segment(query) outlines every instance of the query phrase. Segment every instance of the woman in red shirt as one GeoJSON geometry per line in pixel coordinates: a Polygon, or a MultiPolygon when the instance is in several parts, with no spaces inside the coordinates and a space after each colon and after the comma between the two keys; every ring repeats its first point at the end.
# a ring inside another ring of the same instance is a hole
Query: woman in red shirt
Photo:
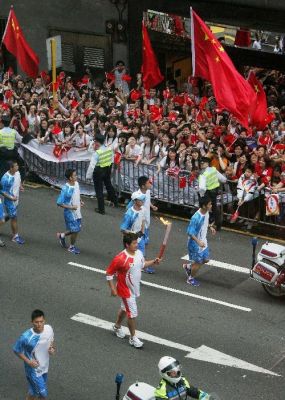
{"type": "Polygon", "coordinates": [[[260,183],[258,189],[259,191],[265,187],[270,187],[271,185],[271,181],[273,172],[273,168],[270,165],[269,161],[264,158],[265,157],[259,157],[258,162],[255,166],[255,172],[258,177],[260,181],[260,183]]]}

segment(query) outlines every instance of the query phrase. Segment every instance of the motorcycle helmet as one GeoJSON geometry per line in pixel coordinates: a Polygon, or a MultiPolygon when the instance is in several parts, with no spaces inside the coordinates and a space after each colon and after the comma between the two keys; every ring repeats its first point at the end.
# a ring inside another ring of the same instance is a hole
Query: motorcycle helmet
{"type": "Polygon", "coordinates": [[[175,358],[168,356],[163,356],[159,361],[158,366],[159,372],[161,377],[167,381],[172,384],[177,384],[181,379],[181,367],[179,361],[178,362],[175,358]]]}

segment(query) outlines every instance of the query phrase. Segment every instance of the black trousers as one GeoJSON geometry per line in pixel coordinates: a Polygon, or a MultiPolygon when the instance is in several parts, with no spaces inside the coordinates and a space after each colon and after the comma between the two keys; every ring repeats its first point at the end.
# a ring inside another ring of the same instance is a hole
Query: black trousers
{"type": "Polygon", "coordinates": [[[93,177],[94,187],[98,203],[98,208],[100,212],[104,212],[105,211],[104,200],[103,189],[103,185],[105,185],[110,201],[114,203],[116,207],[118,203],[118,200],[114,189],[111,182],[111,172],[112,166],[108,166],[110,167],[105,167],[103,168],[99,167],[95,167],[93,174],[93,177]]]}
{"type": "Polygon", "coordinates": [[[211,223],[215,222],[215,223],[217,230],[220,230],[221,228],[221,219],[220,210],[218,206],[217,207],[217,203],[218,187],[217,189],[209,190],[206,191],[205,196],[209,197],[212,203],[212,211],[210,214],[209,222],[211,223]]]}

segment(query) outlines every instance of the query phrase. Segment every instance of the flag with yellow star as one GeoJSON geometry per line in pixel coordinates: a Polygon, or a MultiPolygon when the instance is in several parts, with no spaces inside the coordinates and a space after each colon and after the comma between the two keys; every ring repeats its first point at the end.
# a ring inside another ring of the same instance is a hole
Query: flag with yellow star
{"type": "Polygon", "coordinates": [[[223,46],[203,21],[191,8],[191,35],[193,76],[197,76],[205,79],[211,83],[218,106],[231,112],[244,127],[248,127],[249,119],[255,105],[256,98],[256,94],[248,82],[241,75],[236,69],[230,58],[227,54],[223,46]]]}
{"type": "Polygon", "coordinates": [[[36,78],[38,75],[39,65],[39,61],[38,57],[34,51],[30,47],[25,38],[22,30],[19,24],[13,8],[11,8],[3,37],[2,42],[5,46],[9,52],[15,56],[21,68],[29,77],[36,78]]]}

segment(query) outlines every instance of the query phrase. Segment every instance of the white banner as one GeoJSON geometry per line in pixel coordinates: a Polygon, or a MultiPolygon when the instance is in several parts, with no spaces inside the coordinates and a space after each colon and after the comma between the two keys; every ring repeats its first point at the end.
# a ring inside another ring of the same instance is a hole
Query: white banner
{"type": "Polygon", "coordinates": [[[27,144],[20,145],[47,161],[55,162],[55,163],[75,161],[90,161],[91,155],[88,151],[84,150],[84,151],[73,148],[71,148],[68,152],[64,152],[60,158],[55,157],[53,153],[54,148],[54,144],[40,144],[36,139],[33,139],[27,144]]]}

